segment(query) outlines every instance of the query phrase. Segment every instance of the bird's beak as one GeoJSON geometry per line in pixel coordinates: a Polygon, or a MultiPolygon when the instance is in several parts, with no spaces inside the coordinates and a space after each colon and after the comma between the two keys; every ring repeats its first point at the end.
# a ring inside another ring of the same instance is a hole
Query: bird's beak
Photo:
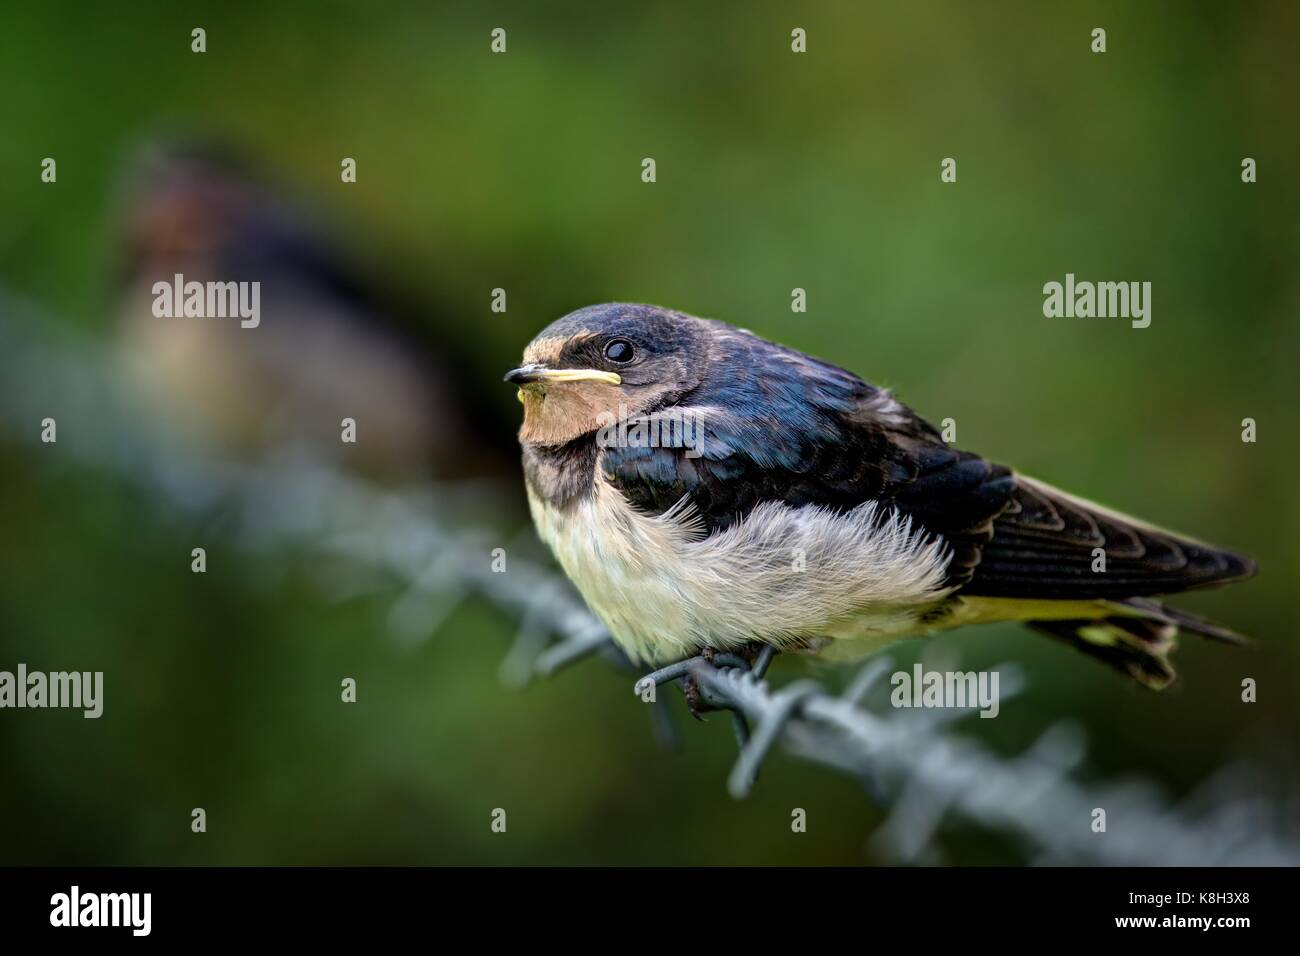
{"type": "Polygon", "coordinates": [[[540,364],[528,364],[512,370],[503,377],[505,382],[518,385],[592,381],[616,385],[621,384],[621,377],[616,373],[592,369],[552,369],[540,364]]]}

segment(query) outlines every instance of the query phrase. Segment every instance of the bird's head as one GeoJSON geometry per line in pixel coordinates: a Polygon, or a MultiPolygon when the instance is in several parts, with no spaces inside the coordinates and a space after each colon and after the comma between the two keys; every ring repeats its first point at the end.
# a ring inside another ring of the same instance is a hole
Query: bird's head
{"type": "Polygon", "coordinates": [[[124,174],[119,197],[121,226],[127,271],[136,270],[165,279],[171,270],[197,273],[218,269],[221,251],[239,240],[239,231],[248,218],[267,205],[266,197],[260,195],[247,166],[226,148],[204,141],[150,142],[133,157],[124,174]]]}
{"type": "Polygon", "coordinates": [[[504,381],[518,386],[525,413],[520,439],[528,444],[559,445],[596,431],[614,421],[651,412],[673,402],[700,384],[705,377],[710,357],[711,332],[707,321],[659,307],[616,303],[588,307],[563,316],[544,329],[524,350],[524,364],[506,374],[504,381]]]}

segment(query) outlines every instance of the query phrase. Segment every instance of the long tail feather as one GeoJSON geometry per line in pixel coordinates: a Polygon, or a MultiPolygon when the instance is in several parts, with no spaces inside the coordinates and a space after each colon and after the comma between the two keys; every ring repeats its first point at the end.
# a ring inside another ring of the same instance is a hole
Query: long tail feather
{"type": "Polygon", "coordinates": [[[1135,598],[1116,603],[1116,614],[1093,619],[1030,621],[1028,625],[1063,641],[1125,673],[1145,686],[1161,690],[1175,679],[1176,673],[1168,657],[1176,647],[1175,636],[1181,631],[1199,634],[1213,640],[1234,644],[1248,643],[1246,638],[1209,620],[1146,598],[1135,598]]]}

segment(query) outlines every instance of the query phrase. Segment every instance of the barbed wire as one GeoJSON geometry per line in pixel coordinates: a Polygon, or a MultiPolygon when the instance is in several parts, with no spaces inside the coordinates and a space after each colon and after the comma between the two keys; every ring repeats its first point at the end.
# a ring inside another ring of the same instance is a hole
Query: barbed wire
{"type": "MultiPolygon", "coordinates": [[[[160,508],[208,521],[245,547],[288,553],[304,550],[398,582],[387,624],[407,641],[432,633],[459,602],[476,593],[518,620],[517,639],[502,663],[502,680],[518,686],[593,656],[605,656],[626,672],[636,672],[566,580],[543,563],[522,555],[523,540],[504,550],[506,565],[493,568],[491,534],[458,517],[465,499],[490,510],[493,499],[476,490],[444,486],[406,490],[378,488],[291,449],[266,462],[244,463],[215,458],[157,427],[116,380],[106,346],[61,328],[35,307],[0,290],[0,423],[19,444],[38,444],[42,419],[58,419],[62,436],[47,452],[140,485],[160,508]]],[[[737,798],[748,795],[763,763],[778,739],[796,756],[833,768],[861,782],[889,813],[872,840],[876,852],[901,862],[935,862],[940,830],[950,818],[1006,834],[1018,840],[1034,863],[1122,865],[1294,865],[1300,862],[1295,799],[1276,796],[1277,784],[1246,763],[1231,763],[1179,804],[1148,782],[1090,783],[1077,778],[1085,756],[1084,733],[1070,721],[1052,724],[1024,753],[1007,758],[952,726],[973,711],[958,709],[912,711],[872,705],[894,663],[883,655],[871,659],[839,696],[810,679],[773,687],[765,677],[773,655],[767,650],[753,663],[727,653],[684,661],[635,679],[631,690],[652,704],[661,740],[672,737],[665,703],[654,691],[660,686],[692,680],[704,705],[733,714],[740,751],[727,788],[737,798]],[[1105,810],[1105,831],[1093,830],[1097,810],[1105,810]]],[[[1025,683],[1016,666],[1001,666],[1000,701],[1012,700],[1025,683]]]]}

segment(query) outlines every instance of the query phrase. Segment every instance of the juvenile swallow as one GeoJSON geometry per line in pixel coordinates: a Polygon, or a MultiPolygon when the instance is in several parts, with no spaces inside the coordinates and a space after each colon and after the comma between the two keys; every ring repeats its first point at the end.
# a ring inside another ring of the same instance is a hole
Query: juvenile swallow
{"type": "Polygon", "coordinates": [[[120,206],[122,316],[117,329],[127,370],[147,402],[193,435],[230,453],[256,457],[273,448],[295,443],[375,477],[406,479],[500,476],[516,473],[507,441],[497,445],[490,437],[500,431],[493,400],[474,393],[463,350],[446,330],[460,324],[448,310],[407,301],[358,268],[339,240],[301,202],[259,176],[243,159],[211,144],[168,143],[148,146],[130,165],[120,206]],[[158,316],[156,289],[180,282],[257,285],[261,313],[255,328],[232,318],[158,316]],[[356,422],[356,443],[341,443],[341,422],[346,418],[356,422]]]}
{"type": "Polygon", "coordinates": [[[639,664],[659,665],[711,650],[747,653],[762,644],[837,660],[859,659],[892,641],[970,624],[1016,620],[1058,638],[1157,689],[1175,678],[1168,658],[1180,629],[1230,643],[1243,640],[1226,628],[1161,603],[1155,596],[1248,577],[1256,570],[1251,559],[1177,535],[1087,501],[945,443],[939,431],[889,394],[849,372],[727,324],[649,305],[609,304],[584,308],[553,322],[526,347],[523,364],[504,377],[518,388],[524,408],[521,441],[528,500],[539,534],[623,651],[639,664]]]}

